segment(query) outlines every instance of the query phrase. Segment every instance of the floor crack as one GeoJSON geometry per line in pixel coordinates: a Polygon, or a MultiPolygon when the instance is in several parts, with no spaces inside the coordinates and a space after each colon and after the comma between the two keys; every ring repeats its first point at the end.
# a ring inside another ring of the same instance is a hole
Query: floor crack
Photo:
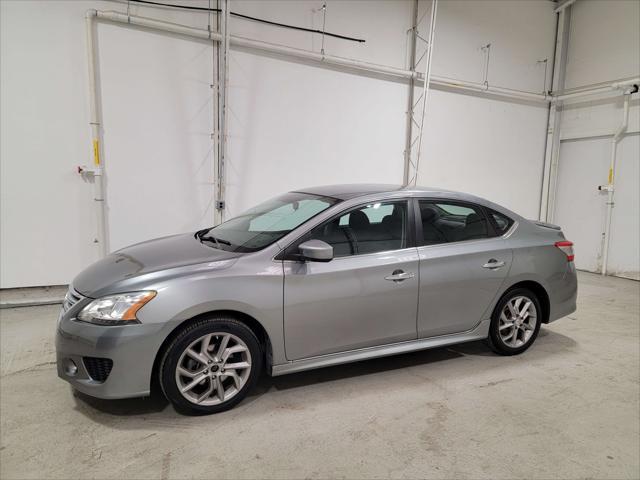
{"type": "Polygon", "coordinates": [[[7,373],[0,375],[0,378],[12,376],[17,374],[29,372],[34,371],[42,367],[52,365],[54,365],[58,362],[54,361],[50,361],[48,362],[44,362],[33,365],[29,367],[25,368],[12,372],[7,373]]]}

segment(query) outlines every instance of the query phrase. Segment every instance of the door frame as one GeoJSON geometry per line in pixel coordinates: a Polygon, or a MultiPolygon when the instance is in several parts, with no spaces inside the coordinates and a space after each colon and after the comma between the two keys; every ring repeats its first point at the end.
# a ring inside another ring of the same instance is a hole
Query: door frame
{"type": "MultiPolygon", "coordinates": [[[[273,261],[282,262],[283,268],[283,300],[286,295],[287,283],[287,277],[285,264],[289,264],[289,268],[296,268],[291,264],[298,264],[302,265],[308,262],[293,255],[297,254],[297,247],[312,231],[349,213],[376,203],[405,205],[407,219],[403,229],[406,236],[405,245],[400,248],[363,253],[350,254],[334,258],[326,264],[330,265],[333,262],[354,261],[354,259],[365,259],[372,256],[408,252],[415,254],[416,278],[414,305],[415,314],[411,316],[411,339],[392,339],[388,342],[381,343],[377,345],[365,346],[292,360],[286,348],[287,340],[287,330],[285,308],[283,304],[283,313],[282,324],[286,358],[290,362],[306,362],[314,358],[323,358],[327,356],[339,356],[358,350],[376,348],[397,343],[409,342],[417,340],[417,321],[419,290],[419,257],[416,245],[416,221],[413,197],[406,195],[390,197],[383,195],[357,201],[348,206],[336,205],[336,211],[330,213],[322,220],[300,229],[292,240],[287,243],[278,254],[273,257],[273,261]]],[[[311,261],[307,263],[316,263],[311,261]]]]}

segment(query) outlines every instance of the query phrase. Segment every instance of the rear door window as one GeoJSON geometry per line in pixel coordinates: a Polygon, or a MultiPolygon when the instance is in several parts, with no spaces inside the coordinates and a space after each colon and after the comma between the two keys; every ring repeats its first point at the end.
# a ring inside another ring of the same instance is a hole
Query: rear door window
{"type": "Polygon", "coordinates": [[[483,211],[479,206],[463,203],[434,200],[419,200],[422,228],[422,245],[431,245],[464,241],[488,238],[495,235],[491,227],[483,211]]]}

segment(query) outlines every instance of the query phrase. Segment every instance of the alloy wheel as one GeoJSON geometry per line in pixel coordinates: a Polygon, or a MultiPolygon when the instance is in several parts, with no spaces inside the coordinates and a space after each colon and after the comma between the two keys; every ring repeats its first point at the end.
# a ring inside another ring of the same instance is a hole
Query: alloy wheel
{"type": "Polygon", "coordinates": [[[529,342],[532,337],[537,325],[537,311],[534,302],[529,298],[525,296],[515,296],[507,302],[500,314],[498,331],[502,342],[507,346],[513,348],[521,347],[529,342]]]}
{"type": "Polygon", "coordinates": [[[244,341],[235,335],[224,332],[215,332],[202,336],[190,344],[181,355],[178,361],[175,374],[176,384],[183,397],[192,403],[205,406],[218,405],[231,399],[241,391],[250,376],[252,361],[249,349],[244,341]]]}

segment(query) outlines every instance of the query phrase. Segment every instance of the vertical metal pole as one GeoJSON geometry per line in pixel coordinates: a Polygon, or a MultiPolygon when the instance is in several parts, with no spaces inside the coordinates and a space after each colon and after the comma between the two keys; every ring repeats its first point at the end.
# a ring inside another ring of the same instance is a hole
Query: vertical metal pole
{"type": "MultiPolygon", "coordinates": [[[[221,216],[221,212],[217,207],[218,203],[218,185],[219,173],[218,169],[219,147],[219,140],[218,133],[220,128],[219,121],[219,86],[220,82],[219,65],[220,48],[221,42],[217,41],[213,41],[212,48],[212,82],[211,86],[212,90],[212,97],[213,113],[211,138],[212,142],[212,159],[213,163],[214,193],[214,217],[213,219],[214,225],[220,224],[222,220],[221,216]]],[[[214,16],[215,28],[215,33],[220,33],[220,13],[212,13],[214,16]]],[[[220,11],[220,0],[216,0],[216,9],[220,11]]]]}
{"type": "Polygon", "coordinates": [[[485,56],[483,71],[483,84],[487,89],[489,85],[488,81],[488,77],[490,64],[490,57],[491,43],[487,43],[487,44],[482,46],[481,49],[485,56]]]}
{"type": "MultiPolygon", "coordinates": [[[[549,112],[541,195],[539,218],[543,221],[552,221],[555,208],[555,193],[557,181],[558,161],[560,150],[560,133],[562,106],[560,102],[551,102],[549,112]]],[[[570,20],[572,7],[569,6],[559,12],[554,59],[552,74],[552,92],[559,95],[564,90],[570,27],[570,20]]]]}
{"type": "Polygon", "coordinates": [[[324,49],[325,37],[325,31],[326,19],[327,7],[326,2],[325,2],[322,7],[323,15],[322,35],[321,48],[321,54],[324,55],[325,53],[324,49]]]}
{"type": "Polygon", "coordinates": [[[412,76],[410,80],[409,107],[407,114],[407,126],[404,156],[405,163],[403,184],[408,185],[415,185],[417,181],[424,128],[424,122],[430,84],[432,58],[438,0],[432,0],[428,39],[424,39],[420,34],[419,28],[422,18],[418,19],[417,1],[414,5],[414,16],[413,41],[411,47],[411,58],[412,76]],[[421,78],[423,84],[422,91],[417,100],[415,98],[415,86],[417,78],[421,78]],[[417,71],[417,67],[423,59],[425,63],[424,74],[419,77],[417,71]],[[418,40],[427,47],[420,56],[416,55],[418,51],[417,45],[418,40]],[[416,111],[421,112],[416,117],[416,111]]]}
{"type": "Polygon", "coordinates": [[[409,83],[408,99],[406,117],[406,134],[404,156],[403,185],[407,185],[409,181],[409,176],[411,157],[411,149],[413,126],[413,107],[415,95],[414,94],[416,69],[416,45],[417,33],[418,11],[418,0],[414,0],[413,16],[412,20],[411,37],[409,48],[409,68],[412,73],[409,83]]]}
{"type": "Polygon", "coordinates": [[[228,132],[227,119],[228,85],[228,60],[230,40],[229,23],[229,0],[221,0],[220,4],[219,31],[222,36],[218,51],[218,66],[217,71],[218,75],[217,88],[218,124],[217,134],[218,140],[217,172],[216,193],[216,210],[220,221],[224,221],[224,212],[226,207],[225,200],[225,172],[227,153],[227,136],[228,132]]]}
{"type": "Polygon", "coordinates": [[[601,273],[603,276],[607,274],[612,217],[614,205],[615,178],[616,166],[617,145],[621,138],[627,130],[629,117],[629,100],[631,95],[631,91],[627,89],[624,93],[623,120],[621,125],[615,132],[611,142],[611,150],[610,165],[608,173],[606,214],[605,219],[605,226],[603,234],[602,259],[601,273]]]}
{"type": "Polygon", "coordinates": [[[86,27],[89,91],[90,122],[92,141],[93,166],[91,171],[93,175],[94,195],[94,201],[96,216],[96,234],[94,242],[98,247],[100,256],[104,257],[108,252],[108,248],[106,236],[106,219],[103,178],[103,170],[101,150],[101,123],[97,92],[97,68],[95,54],[95,44],[94,21],[97,14],[96,10],[88,10],[85,16],[86,27]]]}
{"type": "Polygon", "coordinates": [[[430,83],[432,58],[435,35],[436,16],[437,10],[438,0],[433,0],[430,20],[428,46],[425,71],[423,79],[422,110],[420,120],[420,129],[417,146],[417,153],[415,159],[415,173],[413,179],[413,184],[416,185],[418,175],[424,129],[424,122],[428,98],[430,83]]]}

